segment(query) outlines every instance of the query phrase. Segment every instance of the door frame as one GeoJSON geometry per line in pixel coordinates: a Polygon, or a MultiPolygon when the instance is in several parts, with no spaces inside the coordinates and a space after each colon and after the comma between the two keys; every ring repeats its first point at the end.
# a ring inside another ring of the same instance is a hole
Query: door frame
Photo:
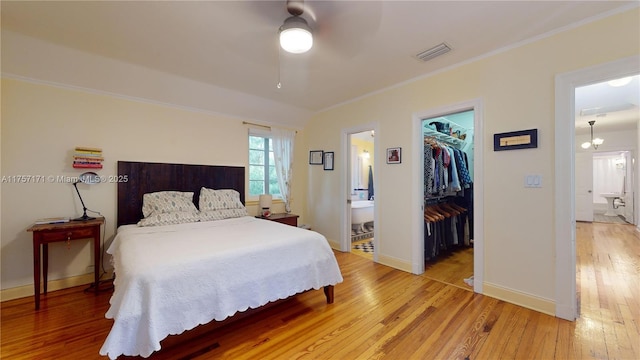
{"type": "Polygon", "coordinates": [[[635,55],[630,57],[570,72],[560,74],[555,76],[555,185],[555,248],[556,252],[555,271],[555,310],[556,316],[567,320],[574,321],[578,315],[577,311],[578,307],[576,289],[576,260],[575,177],[575,88],[622,77],[635,75],[639,74],[640,55],[635,55]]]}
{"type": "MultiPolygon", "coordinates": [[[[346,170],[340,182],[341,191],[340,200],[343,205],[341,208],[341,228],[340,251],[345,252],[351,252],[351,206],[350,202],[351,196],[350,190],[351,178],[351,134],[373,130],[376,137],[380,135],[378,122],[371,122],[348,128],[342,128],[341,142],[342,164],[345,164],[346,170]]],[[[378,206],[374,206],[374,233],[373,242],[374,246],[373,261],[378,262],[379,237],[376,234],[381,224],[378,217],[378,206]]],[[[379,164],[381,156],[378,144],[378,140],[374,138],[374,145],[373,158],[374,169],[380,169],[379,164]]],[[[377,182],[377,171],[373,171],[374,193],[376,198],[380,195],[376,186],[377,182]]]]}
{"type": "MultiPolygon", "coordinates": [[[[627,150],[626,164],[627,168],[627,172],[631,174],[631,178],[630,183],[631,185],[629,189],[625,189],[625,194],[623,194],[625,202],[625,220],[637,226],[636,204],[635,200],[637,191],[635,190],[638,186],[636,183],[636,169],[635,162],[637,150],[627,150]],[[629,206],[629,202],[626,194],[630,190],[632,191],[630,198],[631,206],[629,206]],[[627,216],[629,207],[631,208],[631,212],[632,218],[630,222],[627,216]],[[628,167],[631,167],[631,171],[628,171],[628,167]]],[[[639,146],[636,144],[636,148],[639,146]]]]}
{"type": "Polygon", "coordinates": [[[423,214],[424,208],[423,204],[424,192],[424,162],[422,120],[445,115],[472,110],[474,111],[474,160],[473,164],[474,176],[473,201],[474,233],[472,234],[474,242],[474,292],[483,294],[484,264],[484,215],[483,211],[484,205],[484,147],[483,102],[481,98],[471,100],[419,112],[413,114],[413,153],[416,159],[412,161],[413,185],[413,197],[411,210],[412,214],[412,272],[417,275],[425,272],[424,255],[424,218],[423,214]]]}

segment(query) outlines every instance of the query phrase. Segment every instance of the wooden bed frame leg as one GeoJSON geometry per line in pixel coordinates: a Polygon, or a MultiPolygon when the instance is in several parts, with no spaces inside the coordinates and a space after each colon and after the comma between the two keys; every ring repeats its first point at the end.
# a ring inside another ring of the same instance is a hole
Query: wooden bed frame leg
{"type": "Polygon", "coordinates": [[[324,287],[324,292],[326,297],[327,303],[328,304],[332,304],[334,301],[334,287],[333,285],[329,285],[324,287]]]}

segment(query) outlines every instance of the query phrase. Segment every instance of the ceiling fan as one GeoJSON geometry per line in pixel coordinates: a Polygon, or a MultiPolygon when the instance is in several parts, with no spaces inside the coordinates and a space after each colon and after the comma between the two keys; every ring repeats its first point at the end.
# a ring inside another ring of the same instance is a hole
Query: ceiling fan
{"type": "Polygon", "coordinates": [[[280,47],[287,52],[297,54],[305,53],[317,44],[324,51],[328,51],[340,57],[348,57],[356,55],[363,44],[379,30],[384,4],[378,1],[370,2],[336,1],[286,0],[286,9],[289,15],[279,29],[280,47]],[[301,45],[291,51],[284,46],[282,41],[290,36],[299,40],[301,45]]]}
{"type": "Polygon", "coordinates": [[[303,0],[287,0],[287,10],[291,16],[287,18],[279,29],[279,38],[282,49],[290,53],[296,54],[308,52],[313,45],[313,33],[306,20],[300,16],[304,13],[304,5],[303,0]]]}
{"type": "Polygon", "coordinates": [[[376,33],[380,25],[382,10],[381,2],[367,2],[366,7],[356,2],[340,1],[286,0],[286,10],[288,15],[278,29],[279,44],[278,59],[278,79],[276,87],[282,90],[281,69],[286,68],[290,80],[301,85],[308,77],[308,68],[312,61],[326,61],[326,59],[351,57],[357,55],[362,45],[366,43],[366,39],[376,33]],[[314,47],[314,54],[313,58],[306,56],[299,57],[307,53],[314,47]]]}

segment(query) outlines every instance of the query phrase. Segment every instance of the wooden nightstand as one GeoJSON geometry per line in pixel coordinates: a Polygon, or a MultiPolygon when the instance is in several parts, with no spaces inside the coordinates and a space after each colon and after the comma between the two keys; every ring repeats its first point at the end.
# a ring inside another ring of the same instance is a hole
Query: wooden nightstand
{"type": "Polygon", "coordinates": [[[294,214],[288,213],[274,213],[276,214],[272,214],[267,218],[261,217],[257,217],[259,218],[273,221],[293,226],[297,227],[297,220],[299,216],[294,214]]]}
{"type": "Polygon", "coordinates": [[[71,240],[84,239],[92,238],[94,246],[94,283],[96,294],[99,288],[100,252],[100,239],[101,227],[104,222],[104,218],[100,217],[93,220],[83,221],[72,221],[64,223],[48,224],[40,224],[34,225],[26,230],[33,233],[34,279],[35,301],[35,307],[37,311],[40,306],[40,273],[42,272],[44,282],[43,285],[44,294],[48,293],[47,292],[48,262],[48,244],[54,242],[66,241],[69,245],[71,240]],[[42,245],[42,271],[40,261],[40,249],[42,245]]]}

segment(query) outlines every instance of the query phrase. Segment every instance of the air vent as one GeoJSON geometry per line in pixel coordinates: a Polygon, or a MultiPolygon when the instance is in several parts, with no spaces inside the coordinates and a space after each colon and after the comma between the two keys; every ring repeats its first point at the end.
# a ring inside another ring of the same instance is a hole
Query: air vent
{"type": "Polygon", "coordinates": [[[416,57],[418,59],[425,62],[444,54],[452,50],[452,48],[445,43],[441,43],[441,44],[435,46],[429,49],[417,54],[416,57]]]}
{"type": "Polygon", "coordinates": [[[622,104],[600,107],[582,109],[580,112],[580,116],[590,116],[600,114],[610,113],[627,110],[631,109],[635,107],[635,105],[630,103],[622,103],[622,104]]]}

